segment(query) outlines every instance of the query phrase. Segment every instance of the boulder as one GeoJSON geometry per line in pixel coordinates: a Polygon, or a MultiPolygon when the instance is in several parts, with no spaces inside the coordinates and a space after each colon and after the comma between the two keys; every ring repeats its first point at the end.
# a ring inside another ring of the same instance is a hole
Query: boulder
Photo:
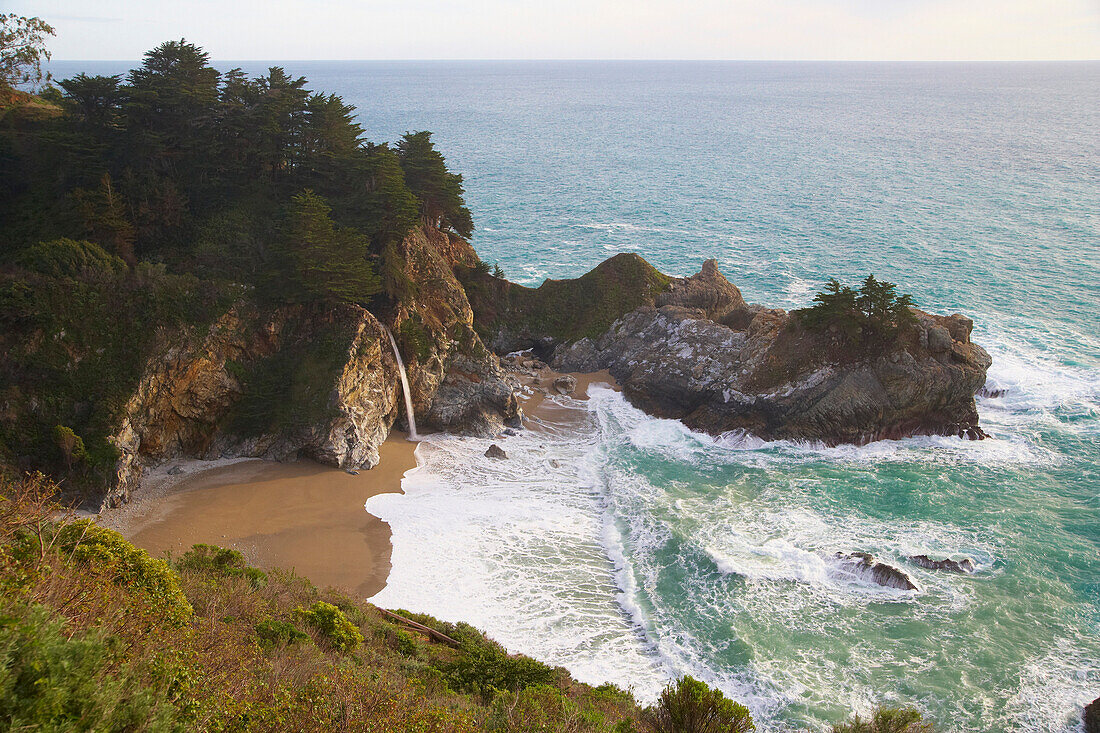
{"type": "Polygon", "coordinates": [[[846,570],[882,586],[904,590],[919,590],[918,586],[902,570],[875,560],[872,554],[863,552],[843,553],[839,552],[834,555],[846,570]]]}
{"type": "Polygon", "coordinates": [[[484,453],[485,457],[500,460],[504,460],[508,458],[507,454],[501,447],[496,444],[492,444],[484,453]]]}
{"type": "Polygon", "coordinates": [[[926,555],[920,555],[910,556],[908,559],[915,564],[921,567],[932,570],[941,570],[959,573],[971,573],[975,572],[976,566],[974,562],[971,558],[963,558],[959,560],[949,559],[935,560],[926,555]]]}
{"type": "Polygon", "coordinates": [[[576,378],[570,375],[561,375],[554,380],[553,385],[554,389],[560,394],[565,395],[573,394],[576,390],[577,382],[576,378]]]}

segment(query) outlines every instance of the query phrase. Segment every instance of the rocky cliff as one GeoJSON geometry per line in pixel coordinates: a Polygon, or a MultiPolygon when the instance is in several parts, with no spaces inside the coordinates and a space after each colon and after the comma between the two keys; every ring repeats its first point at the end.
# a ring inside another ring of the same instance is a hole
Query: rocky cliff
{"type": "MultiPolygon", "coordinates": [[[[527,333],[528,342],[543,344],[543,355],[562,371],[611,370],[632,403],[656,416],[680,419],[691,428],[715,434],[738,430],[769,439],[815,440],[830,444],[856,443],[921,434],[946,434],[982,438],[973,395],[983,386],[990,358],[982,348],[970,342],[972,322],[961,315],[937,316],[914,310],[917,323],[887,343],[852,346],[833,333],[809,331],[787,312],[749,304],[710,260],[692,278],[670,279],[666,288],[653,292],[648,302],[620,315],[601,335],[563,342],[551,334],[527,333]]],[[[509,340],[493,332],[494,342],[509,340]]]]}
{"type": "MultiPolygon", "coordinates": [[[[301,456],[344,468],[370,468],[379,461],[378,448],[403,410],[398,368],[383,321],[367,310],[353,305],[284,306],[270,309],[244,299],[204,330],[167,335],[147,364],[139,384],[122,411],[121,424],[113,440],[121,456],[117,464],[115,486],[103,500],[108,506],[126,501],[146,468],[180,456],[212,458],[245,456],[287,461],[301,456]]],[[[388,317],[406,361],[416,416],[421,425],[456,432],[493,434],[520,417],[517,399],[503,380],[498,358],[484,346],[474,330],[472,309],[452,268],[477,261],[468,243],[433,229],[416,229],[401,244],[405,297],[388,317]]]]}

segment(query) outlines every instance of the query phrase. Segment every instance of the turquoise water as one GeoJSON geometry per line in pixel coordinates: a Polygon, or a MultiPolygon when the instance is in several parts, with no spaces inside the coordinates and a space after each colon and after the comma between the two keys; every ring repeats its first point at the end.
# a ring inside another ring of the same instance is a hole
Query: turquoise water
{"type": "Polygon", "coordinates": [[[994,358],[989,385],[1008,392],[979,402],[982,423],[994,439],[976,443],[926,438],[831,449],[730,437],[716,441],[637,412],[612,391],[598,390],[587,404],[561,399],[561,427],[506,440],[510,461],[485,466],[483,441],[437,436],[421,446],[423,468],[405,480],[406,496],[378,496],[367,505],[394,528],[394,573],[377,602],[473,621],[512,648],[567,666],[586,681],[613,680],[651,698],[668,677],[692,672],[748,702],[762,730],[814,729],[881,701],[916,704],[946,731],[1070,731],[1079,728],[1078,708],[1100,694],[1100,98],[1099,64],[433,63],[285,63],[356,106],[370,140],[392,140],[407,130],[430,129],[453,166],[465,175],[479,253],[521,283],[578,275],[616,251],[637,251],[666,272],[686,276],[710,256],[751,301],[787,308],[806,305],[825,277],[857,278],[871,270],[934,312],[963,312],[976,320],[974,337],[994,358]],[[906,592],[871,587],[830,561],[834,552],[868,550],[911,573],[921,590],[906,592]],[[974,557],[979,570],[966,576],[920,570],[904,559],[918,553],[974,557]]]}

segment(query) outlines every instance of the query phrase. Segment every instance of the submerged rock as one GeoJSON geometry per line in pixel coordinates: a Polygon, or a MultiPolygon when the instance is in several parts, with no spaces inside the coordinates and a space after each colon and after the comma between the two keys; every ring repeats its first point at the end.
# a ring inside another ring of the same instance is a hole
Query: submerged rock
{"type": "Polygon", "coordinates": [[[508,458],[507,454],[501,447],[496,444],[492,444],[484,453],[485,457],[493,459],[503,460],[508,458]]]}
{"type": "Polygon", "coordinates": [[[920,590],[904,571],[884,563],[876,561],[872,554],[862,552],[844,553],[838,552],[834,555],[846,569],[874,582],[882,586],[905,590],[920,590]]]}
{"type": "Polygon", "coordinates": [[[911,556],[907,559],[921,567],[932,570],[942,570],[959,573],[971,573],[975,572],[976,566],[974,562],[971,558],[963,558],[960,560],[949,559],[935,560],[926,555],[921,555],[911,556]]]}

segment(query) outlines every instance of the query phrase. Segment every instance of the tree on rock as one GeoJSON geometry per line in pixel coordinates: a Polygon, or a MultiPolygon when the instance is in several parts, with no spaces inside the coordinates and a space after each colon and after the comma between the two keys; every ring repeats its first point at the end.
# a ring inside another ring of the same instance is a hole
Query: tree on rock
{"type": "Polygon", "coordinates": [[[474,228],[471,215],[464,202],[463,176],[448,172],[442,154],[437,151],[431,141],[431,132],[425,131],[412,133],[406,133],[397,144],[397,153],[409,188],[421,203],[421,213],[426,222],[440,229],[451,229],[463,237],[469,237],[474,228]]]}

